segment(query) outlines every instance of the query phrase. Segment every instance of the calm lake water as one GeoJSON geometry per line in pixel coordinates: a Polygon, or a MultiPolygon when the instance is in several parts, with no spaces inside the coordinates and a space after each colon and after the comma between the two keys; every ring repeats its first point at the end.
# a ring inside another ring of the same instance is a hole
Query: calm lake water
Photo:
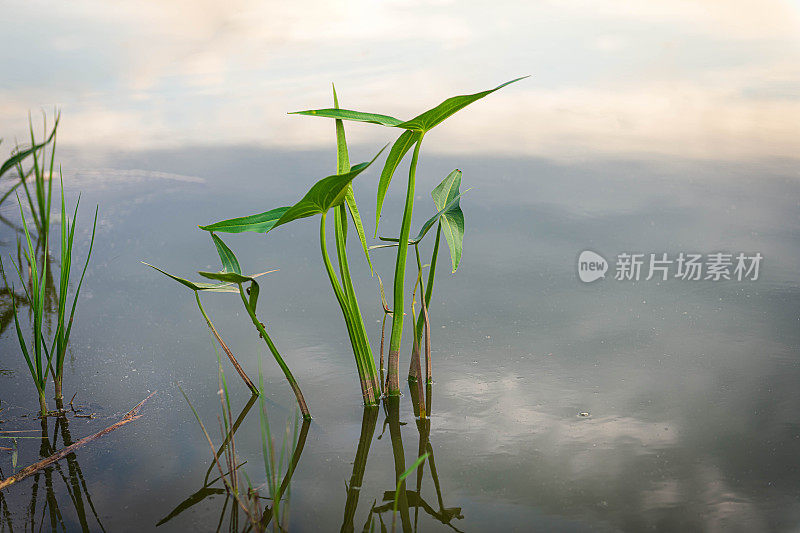
{"type": "MultiPolygon", "coordinates": [[[[295,531],[361,530],[372,508],[386,505],[385,493],[395,489],[395,453],[401,440],[406,466],[415,461],[426,432],[435,458],[436,484],[427,464],[409,521],[421,531],[694,531],[786,531],[800,524],[800,322],[800,187],[796,167],[779,160],[742,164],[654,159],[648,163],[607,160],[557,164],[541,159],[422,155],[414,230],[435,211],[428,193],[452,168],[462,168],[466,227],[463,262],[451,276],[444,249],[431,308],[434,387],[429,429],[415,419],[407,389],[399,404],[399,424],[384,425],[385,411],[365,417],[348,338],[319,255],[316,218],[294,223],[265,236],[253,234],[226,237],[247,272],[281,269],[261,280],[260,316],[298,379],[314,417],[292,478],[288,522],[295,531]],[[763,254],[758,281],[614,280],[614,262],[619,253],[720,253],[763,254]],[[577,276],[577,257],[584,249],[598,252],[612,264],[605,279],[583,284],[577,276]],[[348,489],[354,467],[364,467],[362,485],[348,489]],[[354,463],[359,445],[370,448],[367,460],[354,463]]],[[[107,426],[154,390],[141,419],[80,449],[72,459],[0,493],[0,530],[213,531],[231,504],[216,493],[156,526],[202,487],[211,461],[209,447],[177,385],[182,386],[219,445],[216,354],[191,292],[139,263],[146,260],[180,276],[219,268],[212,241],[196,225],[294,203],[311,183],[335,170],[334,151],[276,151],[247,147],[199,147],[167,151],[127,152],[60,151],[70,201],[81,191],[79,257],[85,253],[93,205],[100,204],[98,232],[75,323],[64,393],[98,417],[68,419],[73,441],[107,426]]],[[[295,416],[294,397],[234,296],[208,294],[203,299],[207,310],[252,378],[263,355],[271,427],[279,436],[295,416]]],[[[11,325],[0,338],[0,430],[40,430],[34,392],[11,325]]],[[[352,238],[350,260],[375,354],[383,315],[377,285],[352,238]]],[[[236,435],[239,458],[256,486],[264,482],[258,412],[250,409],[236,435]]],[[[386,203],[379,233],[390,236],[398,230],[405,183],[399,171],[386,203]]],[[[368,234],[373,226],[377,170],[371,169],[354,182],[368,234]]],[[[49,443],[19,439],[18,467],[34,462],[53,444],[60,448],[65,434],[49,421],[49,443]]],[[[225,360],[235,415],[246,405],[250,394],[225,360]]],[[[377,273],[391,279],[394,252],[376,249],[372,255],[377,273]]],[[[15,253],[15,230],[0,226],[3,258],[15,253]]],[[[352,161],[370,160],[377,147],[355,146],[352,161]]],[[[5,202],[0,213],[14,225],[19,219],[14,202],[5,202]]],[[[2,477],[12,473],[11,453],[0,451],[2,477]]],[[[405,376],[411,342],[405,341],[400,368],[405,376]]],[[[408,490],[417,490],[417,475],[411,475],[408,490]]],[[[391,523],[391,506],[380,518],[391,523]]]]}

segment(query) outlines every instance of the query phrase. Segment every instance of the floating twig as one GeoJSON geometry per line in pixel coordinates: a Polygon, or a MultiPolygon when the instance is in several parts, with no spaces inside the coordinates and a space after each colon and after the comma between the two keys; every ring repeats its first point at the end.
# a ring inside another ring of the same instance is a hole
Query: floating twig
{"type": "Polygon", "coordinates": [[[0,490],[5,488],[29,476],[72,453],[77,449],[92,441],[109,433],[128,423],[142,417],[138,412],[142,405],[156,393],[154,392],[140,402],[117,422],[106,428],[92,435],[86,437],[40,461],[24,468],[15,474],[0,481],[0,490]]]}

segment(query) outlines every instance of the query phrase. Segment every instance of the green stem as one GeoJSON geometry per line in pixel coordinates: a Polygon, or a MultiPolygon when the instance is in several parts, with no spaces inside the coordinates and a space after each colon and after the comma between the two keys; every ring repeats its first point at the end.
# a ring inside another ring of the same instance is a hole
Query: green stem
{"type": "MultiPolygon", "coordinates": [[[[438,223],[436,236],[430,264],[429,273],[427,280],[426,288],[424,291],[425,306],[426,310],[430,308],[430,304],[433,292],[434,281],[440,243],[441,229],[441,223],[438,223]]],[[[418,346],[421,344],[423,331],[424,322],[421,316],[415,325],[415,340],[418,346]]],[[[412,381],[412,373],[410,370],[409,375],[409,381],[412,381]]],[[[428,375],[428,380],[430,383],[430,375],[428,375]]],[[[419,256],[418,263],[419,265],[419,256]]]]}
{"type": "Polygon", "coordinates": [[[375,403],[375,397],[367,383],[364,362],[360,352],[357,348],[356,333],[353,329],[353,324],[351,318],[350,310],[341,287],[335,273],[327,250],[326,227],[326,219],[327,213],[322,213],[320,224],[320,244],[323,261],[336,297],[344,317],[353,349],[362,390],[362,397],[366,405],[371,405],[375,403]]]}
{"type": "Polygon", "coordinates": [[[354,350],[358,349],[361,355],[363,368],[366,372],[364,379],[370,391],[370,397],[374,399],[379,388],[379,384],[374,359],[355,291],[350,274],[346,251],[347,227],[347,206],[343,203],[335,209],[337,255],[339,263],[344,296],[348,305],[354,336],[358,346],[353,345],[354,350]]]}
{"type": "Polygon", "coordinates": [[[413,211],[415,188],[415,176],[421,143],[423,138],[421,134],[415,146],[410,166],[406,199],[400,235],[394,278],[394,300],[389,352],[388,357],[388,383],[387,392],[391,397],[400,395],[399,376],[399,352],[403,327],[404,303],[404,280],[408,247],[406,243],[408,242],[413,211]]]}
{"type": "Polygon", "coordinates": [[[238,284],[239,292],[244,305],[253,323],[265,341],[270,351],[283,372],[295,395],[302,414],[303,418],[307,420],[311,418],[307,405],[297,382],[286,364],[263,326],[258,319],[250,304],[244,289],[241,284],[238,284]]]}

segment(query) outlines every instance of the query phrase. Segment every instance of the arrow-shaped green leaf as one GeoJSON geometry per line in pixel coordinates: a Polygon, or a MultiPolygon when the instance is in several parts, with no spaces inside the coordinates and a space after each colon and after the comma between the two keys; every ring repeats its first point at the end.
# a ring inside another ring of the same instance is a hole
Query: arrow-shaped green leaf
{"type": "Polygon", "coordinates": [[[265,233],[270,230],[281,217],[290,208],[286,206],[284,207],[279,207],[263,213],[230,219],[199,227],[204,230],[208,231],[230,233],[253,232],[265,233]]]}
{"type": "Polygon", "coordinates": [[[461,95],[453,97],[447,99],[437,106],[419,115],[408,121],[395,125],[395,127],[419,131],[428,131],[458,111],[470,104],[510,84],[525,78],[529,76],[525,76],[504,83],[492,89],[468,95],[461,95]]]}
{"type": "Polygon", "coordinates": [[[238,289],[231,283],[214,284],[202,282],[194,282],[171,274],[153,265],[143,262],[142,263],[158,271],[192,290],[197,291],[225,292],[238,293],[238,289]]]}
{"type": "Polygon", "coordinates": [[[330,208],[339,205],[344,201],[348,187],[354,178],[369,167],[380,154],[383,149],[370,161],[353,166],[349,172],[326,177],[314,184],[302,199],[287,210],[273,226],[274,228],[300,218],[303,218],[327,212],[330,208]]]}
{"type": "Polygon", "coordinates": [[[450,250],[453,272],[455,272],[460,262],[463,250],[464,216],[458,201],[460,195],[459,190],[462,174],[460,170],[454,170],[432,191],[431,195],[435,204],[442,212],[440,222],[450,250]],[[451,208],[450,204],[454,204],[451,208]]]}
{"type": "Polygon", "coordinates": [[[231,249],[216,235],[212,232],[211,236],[219,255],[224,272],[229,272],[241,274],[241,268],[237,258],[231,249]]]}

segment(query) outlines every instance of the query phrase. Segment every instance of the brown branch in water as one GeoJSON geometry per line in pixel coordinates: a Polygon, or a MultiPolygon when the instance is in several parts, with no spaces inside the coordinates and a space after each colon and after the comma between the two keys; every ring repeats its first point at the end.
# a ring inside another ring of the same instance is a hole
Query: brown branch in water
{"type": "Polygon", "coordinates": [[[72,453],[79,448],[90,442],[99,438],[141,417],[138,411],[144,403],[152,397],[156,392],[153,392],[146,398],[139,403],[118,421],[110,426],[94,434],[81,439],[73,444],[62,449],[41,461],[28,466],[11,476],[0,481],[0,490],[5,488],[29,476],[72,453]]]}

